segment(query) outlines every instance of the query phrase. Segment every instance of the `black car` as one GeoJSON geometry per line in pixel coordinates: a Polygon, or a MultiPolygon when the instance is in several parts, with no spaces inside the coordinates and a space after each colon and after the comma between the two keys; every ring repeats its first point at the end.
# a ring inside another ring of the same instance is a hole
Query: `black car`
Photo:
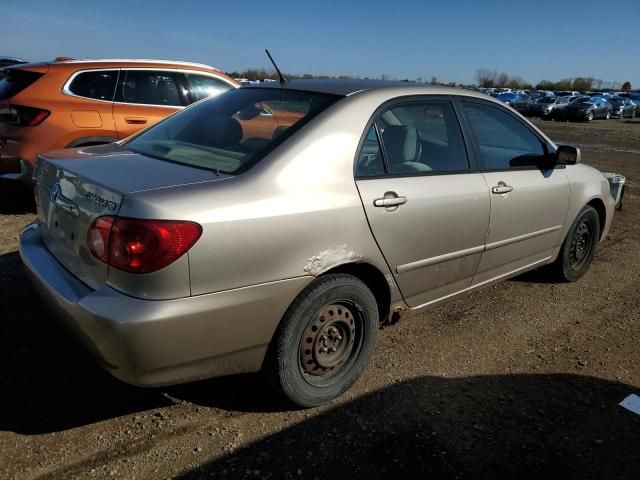
{"type": "Polygon", "coordinates": [[[611,116],[613,108],[611,104],[605,99],[601,97],[588,97],[580,97],[572,102],[564,108],[560,109],[556,113],[557,118],[568,120],[585,120],[590,121],[598,118],[609,119],[611,116]]]}
{"type": "Polygon", "coordinates": [[[6,57],[0,56],[0,68],[3,68],[7,66],[26,63],[28,62],[24,60],[19,58],[11,57],[6,57]]]}
{"type": "Polygon", "coordinates": [[[4,73],[3,68],[9,66],[20,64],[28,63],[28,62],[19,58],[11,57],[6,57],[0,56],[0,79],[4,78],[4,73]]]}
{"type": "Polygon", "coordinates": [[[624,93],[620,93],[618,96],[630,99],[631,100],[640,108],[640,92],[626,92],[624,93]]]}
{"type": "Polygon", "coordinates": [[[554,118],[557,111],[565,107],[569,104],[569,97],[543,97],[532,103],[529,108],[528,115],[544,118],[554,118]]]}
{"type": "Polygon", "coordinates": [[[626,117],[631,118],[635,118],[637,107],[636,103],[630,99],[625,97],[616,96],[606,99],[612,106],[612,117],[617,118],[621,118],[626,117]]]}

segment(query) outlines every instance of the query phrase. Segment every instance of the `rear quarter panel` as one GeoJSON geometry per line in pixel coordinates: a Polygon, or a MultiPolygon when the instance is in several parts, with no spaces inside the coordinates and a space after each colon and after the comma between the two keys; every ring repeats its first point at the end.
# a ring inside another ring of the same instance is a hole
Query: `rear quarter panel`
{"type": "Polygon", "coordinates": [[[204,227],[202,237],[189,252],[192,296],[296,277],[307,277],[309,282],[316,276],[340,264],[366,262],[382,271],[390,285],[392,302],[400,301],[400,296],[386,263],[370,231],[353,176],[354,157],[366,123],[379,103],[354,97],[342,100],[321,115],[244,174],[226,180],[133,194],[122,206],[121,215],[146,218],[170,218],[196,221],[204,227]]]}

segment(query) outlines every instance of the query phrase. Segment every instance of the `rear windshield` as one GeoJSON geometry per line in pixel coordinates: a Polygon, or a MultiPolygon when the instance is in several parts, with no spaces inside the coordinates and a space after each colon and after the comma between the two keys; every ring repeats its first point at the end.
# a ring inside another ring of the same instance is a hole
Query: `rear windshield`
{"type": "Polygon", "coordinates": [[[28,87],[44,74],[36,72],[34,72],[18,69],[9,69],[4,71],[5,75],[4,78],[0,79],[0,100],[6,100],[16,95],[28,87]]]}
{"type": "Polygon", "coordinates": [[[237,174],[248,169],[312,118],[340,99],[340,96],[278,89],[241,88],[232,90],[217,97],[204,100],[163,121],[125,144],[125,148],[138,153],[159,159],[230,174],[237,174]]]}

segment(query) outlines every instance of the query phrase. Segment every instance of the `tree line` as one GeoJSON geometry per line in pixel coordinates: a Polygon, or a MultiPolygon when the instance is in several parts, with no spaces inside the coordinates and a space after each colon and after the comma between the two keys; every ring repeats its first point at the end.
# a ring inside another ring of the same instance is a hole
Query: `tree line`
{"type": "Polygon", "coordinates": [[[506,87],[518,89],[529,89],[534,88],[542,90],[564,90],[587,91],[594,91],[617,90],[630,91],[632,87],[629,81],[625,82],[607,81],[590,77],[579,77],[567,78],[557,81],[543,80],[534,86],[529,82],[517,75],[510,75],[504,72],[499,73],[495,70],[481,68],[476,71],[475,78],[479,86],[488,88],[495,87],[501,88],[506,87]]]}

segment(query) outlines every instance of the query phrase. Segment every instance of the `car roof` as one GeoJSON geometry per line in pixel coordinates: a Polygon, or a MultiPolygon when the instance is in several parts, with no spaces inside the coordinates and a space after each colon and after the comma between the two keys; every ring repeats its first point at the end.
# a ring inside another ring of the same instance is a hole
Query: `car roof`
{"type": "Polygon", "coordinates": [[[462,95],[483,98],[489,98],[485,94],[471,90],[460,88],[438,86],[419,84],[411,82],[362,79],[320,79],[308,80],[290,80],[283,84],[276,82],[269,82],[256,84],[252,84],[242,88],[263,88],[295,90],[346,96],[348,96],[359,92],[386,89],[402,89],[415,90],[416,94],[462,95]]]}
{"type": "Polygon", "coordinates": [[[111,64],[154,65],[173,65],[183,67],[190,67],[212,69],[220,71],[220,70],[212,66],[200,63],[158,59],[62,59],[60,60],[55,60],[50,63],[56,63],[69,65],[82,64],[111,64]]]}

